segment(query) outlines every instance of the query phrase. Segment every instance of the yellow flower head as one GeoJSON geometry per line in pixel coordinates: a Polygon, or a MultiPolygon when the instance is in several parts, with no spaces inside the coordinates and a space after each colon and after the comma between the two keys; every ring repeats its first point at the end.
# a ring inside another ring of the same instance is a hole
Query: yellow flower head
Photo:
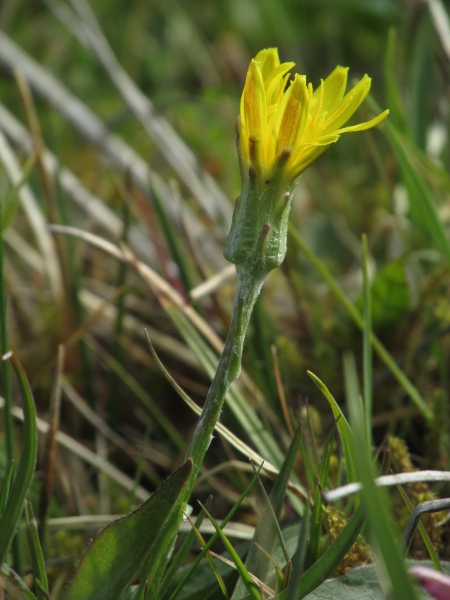
{"type": "Polygon", "coordinates": [[[343,127],[360,105],[370,90],[371,80],[366,74],[347,94],[346,89],[348,68],[338,66],[314,91],[311,83],[307,84],[305,75],[296,74],[286,87],[294,62],[280,63],[277,48],[261,50],[250,63],[242,96],[238,124],[240,158],[243,166],[253,166],[258,174],[267,175],[278,163],[290,181],[297,177],[329,148],[330,144],[336,142],[342,133],[365,130],[377,125],[388,116],[388,109],[372,120],[352,126],[343,127]]]}

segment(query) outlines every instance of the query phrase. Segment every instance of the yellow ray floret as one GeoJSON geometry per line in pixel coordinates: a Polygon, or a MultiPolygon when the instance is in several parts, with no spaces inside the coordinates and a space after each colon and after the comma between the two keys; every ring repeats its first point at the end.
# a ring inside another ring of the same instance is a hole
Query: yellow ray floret
{"type": "Polygon", "coordinates": [[[294,179],[327,150],[330,145],[338,140],[342,133],[365,130],[377,125],[387,117],[389,110],[366,122],[351,126],[343,127],[358,108],[370,90],[371,79],[366,75],[346,94],[348,68],[339,66],[313,91],[311,83],[307,84],[305,76],[296,74],[287,86],[289,72],[295,63],[280,63],[277,48],[261,50],[250,63],[242,96],[238,123],[239,147],[242,165],[252,166],[261,174],[269,172],[281,159],[289,179],[294,179]]]}

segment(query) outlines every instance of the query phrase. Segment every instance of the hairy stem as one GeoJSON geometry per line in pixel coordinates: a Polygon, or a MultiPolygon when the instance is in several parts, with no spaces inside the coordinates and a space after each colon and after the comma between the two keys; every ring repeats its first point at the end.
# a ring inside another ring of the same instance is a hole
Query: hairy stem
{"type": "MultiPolygon", "coordinates": [[[[191,458],[193,462],[193,468],[191,476],[185,487],[180,502],[184,506],[189,500],[206,453],[210,444],[214,430],[221,413],[227,392],[232,382],[239,376],[245,336],[253,308],[262,286],[263,278],[254,276],[249,270],[237,267],[237,285],[234,299],[232,320],[225,344],[213,379],[206,398],[203,410],[186,454],[186,459],[191,458]]],[[[166,526],[164,537],[158,544],[159,551],[150,568],[149,582],[151,592],[157,597],[160,590],[165,590],[165,583],[162,579],[175,542],[179,526],[183,516],[182,510],[178,509],[173,512],[166,526]]]]}
{"type": "Polygon", "coordinates": [[[218,365],[216,372],[208,392],[200,419],[195,430],[193,438],[186,454],[186,458],[191,457],[193,461],[193,470],[189,486],[189,496],[192,489],[208,448],[217,422],[220,416],[227,392],[232,382],[239,376],[243,349],[246,332],[253,308],[262,286],[262,280],[253,278],[251,274],[238,268],[237,270],[238,280],[234,300],[232,320],[228,334],[218,365]]]}

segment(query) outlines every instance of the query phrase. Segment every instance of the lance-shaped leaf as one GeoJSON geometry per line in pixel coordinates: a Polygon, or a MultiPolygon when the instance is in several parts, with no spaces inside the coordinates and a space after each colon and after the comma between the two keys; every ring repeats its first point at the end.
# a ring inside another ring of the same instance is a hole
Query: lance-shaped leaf
{"type": "Polygon", "coordinates": [[[145,502],[137,510],[123,518],[113,522],[103,529],[90,545],[79,566],[73,581],[63,600],[118,600],[144,566],[150,563],[153,555],[159,550],[156,546],[161,532],[171,512],[175,509],[181,493],[191,473],[192,467],[191,461],[187,461],[145,502]]]}

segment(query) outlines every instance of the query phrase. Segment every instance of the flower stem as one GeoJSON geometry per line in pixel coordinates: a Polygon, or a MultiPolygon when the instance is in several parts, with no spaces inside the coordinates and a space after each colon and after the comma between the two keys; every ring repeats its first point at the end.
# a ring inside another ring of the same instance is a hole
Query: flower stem
{"type": "MultiPolygon", "coordinates": [[[[180,500],[180,508],[188,503],[205,456],[211,441],[213,433],[221,413],[227,392],[232,382],[239,376],[240,372],[242,355],[246,332],[255,303],[261,289],[264,277],[255,277],[251,270],[236,266],[237,274],[237,285],[234,298],[232,319],[226,341],[198,423],[186,454],[186,459],[191,458],[193,462],[192,473],[182,493],[180,500]]],[[[152,593],[157,597],[160,589],[165,589],[166,584],[163,576],[174,545],[180,523],[183,516],[183,511],[178,509],[173,512],[166,525],[166,532],[164,538],[160,544],[152,565],[149,578],[152,593]]]]}
{"type": "Polygon", "coordinates": [[[263,280],[255,277],[247,270],[237,267],[237,285],[234,299],[232,320],[225,344],[213,379],[207,395],[202,413],[185,458],[191,457],[193,461],[193,469],[191,478],[186,490],[186,496],[190,495],[213,435],[214,430],[221,413],[226,394],[231,384],[240,374],[242,354],[246,332],[254,305],[259,294],[263,280]]]}

